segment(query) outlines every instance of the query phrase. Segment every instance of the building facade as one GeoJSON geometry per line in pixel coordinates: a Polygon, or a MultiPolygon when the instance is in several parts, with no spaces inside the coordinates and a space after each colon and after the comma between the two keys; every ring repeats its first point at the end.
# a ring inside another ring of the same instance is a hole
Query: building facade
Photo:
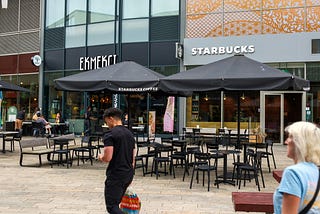
{"type": "MultiPolygon", "coordinates": [[[[283,91],[271,92],[242,92],[241,101],[241,127],[245,129],[253,129],[259,126],[271,135],[275,134],[280,136],[279,140],[283,142],[283,130],[286,125],[299,120],[318,121],[320,116],[319,107],[320,32],[320,24],[319,20],[320,2],[309,0],[284,1],[276,0],[264,1],[260,0],[246,1],[223,0],[219,1],[195,0],[186,0],[186,20],[185,37],[183,41],[184,49],[184,66],[188,67],[202,65],[241,53],[253,59],[301,77],[311,81],[311,90],[306,92],[283,91]]],[[[196,126],[194,125],[234,128],[237,116],[235,95],[231,92],[216,92],[196,95],[191,98],[187,99],[187,126],[196,126]]]]}
{"type": "Polygon", "coordinates": [[[133,61],[166,75],[179,72],[179,60],[175,58],[175,43],[180,41],[180,5],[178,0],[96,0],[44,0],[44,22],[43,33],[44,37],[43,50],[44,63],[43,68],[43,109],[47,109],[48,118],[54,118],[55,112],[62,110],[64,117],[70,121],[76,133],[83,131],[85,109],[91,105],[95,119],[94,123],[96,127],[101,127],[103,110],[113,105],[114,99],[117,99],[118,104],[125,112],[130,108],[132,113],[131,118],[133,124],[147,124],[148,111],[156,112],[156,128],[158,133],[164,132],[162,119],[165,111],[166,97],[155,95],[130,95],[130,106],[128,106],[128,97],[124,95],[114,96],[102,93],[82,93],[55,91],[54,86],[54,79],[124,61],[133,61]]]}
{"type": "MultiPolygon", "coordinates": [[[[156,95],[132,95],[130,107],[126,95],[116,96],[100,93],[82,93],[58,91],[54,89],[54,79],[62,77],[122,61],[131,60],[163,74],[168,75],[212,62],[240,53],[254,59],[311,81],[311,89],[306,92],[285,91],[269,92],[243,92],[241,98],[241,128],[252,129],[260,126],[272,133],[283,137],[283,129],[287,124],[299,120],[318,122],[320,117],[319,103],[320,69],[319,55],[320,51],[320,0],[274,1],[257,0],[247,1],[221,0],[217,1],[199,0],[80,0],[51,0],[35,1],[9,0],[7,9],[0,9],[0,78],[25,86],[25,79],[31,79],[28,88],[35,89],[36,96],[18,98],[16,103],[28,103],[30,113],[38,103],[47,119],[53,119],[57,111],[62,111],[64,118],[71,122],[73,130],[80,134],[83,130],[85,109],[90,105],[94,111],[98,127],[101,122],[101,111],[113,105],[115,98],[124,112],[131,108],[133,123],[148,124],[148,111],[155,112],[157,133],[163,134],[163,117],[168,97],[156,95]],[[43,62],[39,68],[30,64],[29,58],[40,52],[43,62]],[[176,42],[183,46],[183,56],[179,55],[180,59],[176,58],[176,42]]],[[[175,133],[180,132],[183,126],[193,127],[197,126],[218,128],[223,127],[236,128],[236,94],[221,91],[196,94],[188,98],[177,98],[175,116],[175,133]]]]}
{"type": "Polygon", "coordinates": [[[40,0],[30,0],[26,1],[22,0],[10,0],[7,2],[2,0],[2,5],[0,5],[0,79],[23,87],[31,90],[31,93],[16,92],[10,91],[3,92],[3,96],[1,99],[1,109],[2,121],[7,121],[7,109],[13,106],[17,108],[17,109],[26,108],[26,113],[27,119],[31,119],[34,108],[38,106],[39,69],[40,68],[32,64],[32,57],[39,54],[40,48],[40,0]],[[5,6],[4,3],[8,3],[5,6]]]}

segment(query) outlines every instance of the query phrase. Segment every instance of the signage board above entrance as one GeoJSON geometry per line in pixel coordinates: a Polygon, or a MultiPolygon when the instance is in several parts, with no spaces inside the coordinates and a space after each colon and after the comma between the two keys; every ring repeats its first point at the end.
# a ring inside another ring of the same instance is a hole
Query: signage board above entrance
{"type": "Polygon", "coordinates": [[[255,46],[253,45],[237,45],[233,46],[222,46],[204,47],[196,47],[191,49],[192,53],[191,53],[193,56],[198,55],[214,55],[233,54],[239,54],[254,53],[255,49],[255,46]]]}
{"type": "Polygon", "coordinates": [[[86,57],[80,57],[79,68],[82,71],[97,69],[111,65],[116,63],[117,61],[117,55],[106,55],[102,56],[86,57]]]}

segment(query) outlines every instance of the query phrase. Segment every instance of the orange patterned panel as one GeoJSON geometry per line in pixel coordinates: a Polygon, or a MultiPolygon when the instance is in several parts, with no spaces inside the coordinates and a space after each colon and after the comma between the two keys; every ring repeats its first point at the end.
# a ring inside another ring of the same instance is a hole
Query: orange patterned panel
{"type": "Polygon", "coordinates": [[[295,9],[287,9],[273,10],[269,10],[263,11],[263,32],[264,34],[269,33],[286,33],[303,32],[304,30],[304,8],[299,8],[295,9]]]}
{"type": "MultiPolygon", "coordinates": [[[[205,14],[209,13],[218,12],[222,12],[222,1],[216,0],[187,0],[187,15],[205,14]]],[[[195,16],[192,17],[195,18],[195,16]]],[[[200,18],[202,18],[201,16],[200,18]]]]}
{"type": "Polygon", "coordinates": [[[320,5],[320,0],[306,0],[306,5],[309,6],[315,6],[320,5]]]}
{"type": "Polygon", "coordinates": [[[282,8],[299,7],[303,7],[305,4],[305,0],[263,0],[263,9],[275,9],[282,8]]]}
{"type": "Polygon", "coordinates": [[[218,13],[220,14],[209,14],[205,16],[201,19],[193,19],[192,17],[188,16],[187,15],[186,32],[185,38],[195,38],[206,37],[214,31],[217,33],[215,36],[221,36],[222,34],[222,13],[218,13]]]}
{"type": "Polygon", "coordinates": [[[224,10],[225,12],[236,11],[242,11],[255,10],[259,10],[261,7],[261,0],[252,0],[248,1],[230,0],[225,0],[224,3],[224,10]]]}
{"type": "Polygon", "coordinates": [[[307,18],[306,23],[307,23],[306,27],[306,31],[309,32],[319,32],[320,30],[320,7],[309,7],[311,8],[307,8],[307,18]]]}
{"type": "Polygon", "coordinates": [[[224,36],[233,36],[248,35],[261,34],[261,30],[260,13],[259,11],[255,12],[251,12],[225,13],[224,26],[224,36]]]}

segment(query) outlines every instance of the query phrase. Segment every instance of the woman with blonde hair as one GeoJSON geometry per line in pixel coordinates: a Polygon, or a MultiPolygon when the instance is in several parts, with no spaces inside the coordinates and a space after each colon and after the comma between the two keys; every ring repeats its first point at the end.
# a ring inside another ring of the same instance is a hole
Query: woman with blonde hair
{"type": "MultiPolygon", "coordinates": [[[[319,171],[318,167],[320,163],[320,130],[314,123],[299,121],[301,122],[296,122],[286,127],[285,131],[287,135],[285,142],[287,146],[287,157],[293,160],[294,164],[285,169],[279,186],[274,193],[274,213],[279,214],[281,213],[286,214],[293,214],[301,212],[308,204],[312,199],[316,191],[319,178],[319,171]]],[[[320,213],[320,197],[315,199],[315,200],[311,208],[307,213],[320,213]]]]}

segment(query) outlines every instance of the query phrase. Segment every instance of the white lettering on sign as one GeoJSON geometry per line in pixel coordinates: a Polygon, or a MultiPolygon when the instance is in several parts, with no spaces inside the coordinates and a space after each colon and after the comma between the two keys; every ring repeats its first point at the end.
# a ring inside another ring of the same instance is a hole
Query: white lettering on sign
{"type": "Polygon", "coordinates": [[[107,55],[103,56],[87,57],[80,57],[79,69],[82,71],[97,69],[111,65],[116,63],[117,59],[117,55],[107,55]]]}
{"type": "Polygon", "coordinates": [[[207,55],[215,55],[234,54],[241,54],[254,53],[255,51],[255,46],[253,45],[240,45],[242,46],[236,45],[238,46],[228,46],[210,47],[204,47],[192,48],[191,51],[192,56],[196,56],[196,55],[200,56],[207,55]]]}

